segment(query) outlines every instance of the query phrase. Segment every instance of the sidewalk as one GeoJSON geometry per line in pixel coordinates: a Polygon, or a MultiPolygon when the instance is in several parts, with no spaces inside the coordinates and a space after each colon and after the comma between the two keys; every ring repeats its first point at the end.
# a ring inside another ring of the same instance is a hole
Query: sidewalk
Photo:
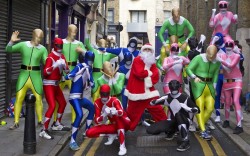
{"type": "Polygon", "coordinates": [[[246,155],[250,156],[250,113],[246,113],[243,109],[243,107],[242,106],[243,114],[243,118],[244,118],[242,122],[244,132],[238,135],[234,134],[233,135],[233,131],[236,126],[236,120],[235,111],[231,111],[230,114],[230,118],[229,123],[230,121],[230,127],[228,128],[223,128],[222,125],[225,118],[225,111],[224,109],[220,109],[221,117],[221,123],[215,123],[214,120],[216,115],[213,112],[211,119],[213,122],[213,124],[218,125],[215,127],[217,127],[229,137],[234,143],[238,145],[238,147],[242,149],[246,154],[246,155]]]}
{"type": "MultiPolygon", "coordinates": [[[[17,156],[26,155],[24,154],[23,153],[23,144],[24,130],[25,118],[20,118],[19,128],[14,130],[9,130],[9,127],[13,124],[14,118],[10,118],[8,117],[1,120],[7,121],[7,125],[1,126],[0,127],[0,137],[1,135],[0,143],[1,145],[0,152],[2,156],[17,156]]],[[[66,144],[67,147],[67,142],[70,138],[71,134],[71,131],[52,131],[50,130],[52,135],[54,136],[54,140],[47,140],[43,138],[39,137],[39,132],[41,131],[42,127],[36,127],[36,152],[35,156],[46,156],[44,155],[54,156],[58,154],[66,144]]],[[[68,101],[69,91],[70,90],[66,89],[63,91],[67,102],[67,105],[62,119],[62,123],[66,126],[71,126],[71,115],[70,104],[68,101]]],[[[46,101],[44,97],[43,99],[44,111],[43,110],[44,115],[47,110],[47,106],[48,106],[46,101]]],[[[83,121],[86,119],[87,111],[88,110],[84,109],[84,114],[83,121]]],[[[36,125],[37,123],[37,118],[36,120],[36,125]]],[[[50,126],[52,122],[53,121],[51,121],[50,126]]]]}

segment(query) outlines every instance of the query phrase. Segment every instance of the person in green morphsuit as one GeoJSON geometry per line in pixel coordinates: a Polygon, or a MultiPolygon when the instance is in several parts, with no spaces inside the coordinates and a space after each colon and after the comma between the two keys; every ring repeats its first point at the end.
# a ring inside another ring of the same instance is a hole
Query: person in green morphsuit
{"type": "Polygon", "coordinates": [[[19,127],[19,119],[23,101],[25,97],[27,90],[30,89],[36,98],[35,106],[38,119],[38,123],[41,127],[42,123],[42,115],[43,109],[42,98],[43,88],[42,90],[43,85],[42,82],[40,65],[41,61],[44,65],[46,59],[48,55],[47,49],[39,43],[43,40],[44,35],[42,29],[34,29],[32,35],[32,39],[31,41],[21,42],[14,45],[13,44],[21,39],[19,37],[18,39],[19,32],[17,31],[13,32],[12,36],[10,41],[6,47],[6,52],[9,53],[21,53],[21,56],[22,62],[20,74],[19,74],[16,86],[16,100],[14,110],[14,117],[15,115],[14,124],[8,129],[13,130],[19,127]]]}

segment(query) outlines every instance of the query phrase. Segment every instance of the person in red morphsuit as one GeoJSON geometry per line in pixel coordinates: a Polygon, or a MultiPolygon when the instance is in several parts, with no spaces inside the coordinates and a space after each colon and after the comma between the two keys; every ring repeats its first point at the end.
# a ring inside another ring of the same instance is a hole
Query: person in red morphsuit
{"type": "Polygon", "coordinates": [[[119,155],[124,155],[128,152],[125,146],[125,131],[129,129],[130,121],[122,107],[121,102],[115,97],[111,97],[110,94],[110,89],[109,85],[105,84],[100,87],[100,95],[101,97],[96,100],[94,105],[95,107],[95,122],[97,126],[92,127],[86,131],[86,136],[90,138],[100,137],[100,134],[108,134],[109,138],[105,145],[111,145],[116,137],[118,136],[120,144],[120,150],[118,154],[119,155]],[[110,124],[105,124],[108,118],[109,122],[110,120],[110,124]]]}
{"type": "Polygon", "coordinates": [[[60,90],[59,84],[62,74],[64,70],[67,74],[69,71],[69,69],[64,56],[61,52],[63,47],[63,42],[61,38],[56,38],[55,37],[52,51],[47,57],[43,72],[44,76],[43,84],[43,88],[46,100],[49,106],[47,111],[45,115],[44,124],[43,128],[40,133],[39,136],[48,139],[53,139],[53,135],[52,137],[48,132],[48,127],[52,116],[56,106],[56,101],[59,105],[58,109],[57,120],[52,126],[52,130],[70,130],[69,128],[62,125],[61,122],[62,116],[64,112],[66,105],[66,101],[63,94],[61,88],[60,90]]]}

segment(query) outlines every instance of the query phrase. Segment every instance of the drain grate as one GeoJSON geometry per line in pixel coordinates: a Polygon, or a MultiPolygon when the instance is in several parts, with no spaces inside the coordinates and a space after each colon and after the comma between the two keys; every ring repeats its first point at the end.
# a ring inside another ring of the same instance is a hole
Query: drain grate
{"type": "Polygon", "coordinates": [[[136,146],[139,147],[163,147],[172,146],[176,146],[176,142],[175,140],[171,141],[169,141],[165,140],[164,136],[139,136],[141,137],[137,137],[137,141],[136,146]]]}

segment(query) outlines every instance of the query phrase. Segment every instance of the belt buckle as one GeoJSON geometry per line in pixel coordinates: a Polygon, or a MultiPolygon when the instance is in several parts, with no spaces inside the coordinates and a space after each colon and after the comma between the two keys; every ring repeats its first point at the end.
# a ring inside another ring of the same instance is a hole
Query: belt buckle
{"type": "Polygon", "coordinates": [[[55,81],[55,85],[58,86],[59,85],[59,81],[55,81]]]}
{"type": "Polygon", "coordinates": [[[32,70],[32,66],[27,66],[27,70],[31,71],[32,70]]]}

